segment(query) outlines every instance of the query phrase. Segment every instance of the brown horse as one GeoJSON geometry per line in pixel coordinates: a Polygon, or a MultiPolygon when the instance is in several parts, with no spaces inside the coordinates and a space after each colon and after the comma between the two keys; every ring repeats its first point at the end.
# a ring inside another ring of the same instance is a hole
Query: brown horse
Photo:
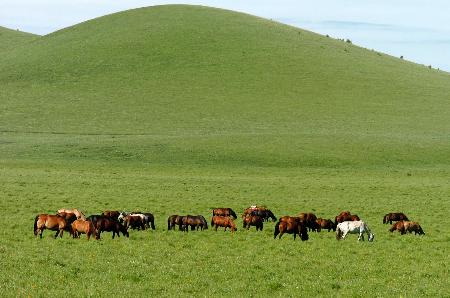
{"type": "Polygon", "coordinates": [[[274,237],[275,240],[278,234],[280,240],[281,238],[284,233],[293,234],[295,241],[297,234],[301,239],[303,241],[309,240],[308,231],[304,222],[298,217],[282,216],[276,225],[275,226],[274,237]]]}
{"type": "Polygon", "coordinates": [[[298,217],[300,218],[300,220],[304,222],[309,231],[316,231],[320,232],[320,227],[316,222],[317,218],[315,214],[313,213],[300,213],[298,217]]]}
{"type": "Polygon", "coordinates": [[[71,228],[71,233],[74,239],[75,238],[80,238],[80,234],[86,234],[87,238],[87,240],[89,240],[91,235],[94,235],[98,240],[97,233],[92,221],[88,220],[78,219],[72,223],[71,228]]]}
{"type": "Polygon", "coordinates": [[[262,231],[263,229],[263,223],[264,221],[262,217],[254,215],[247,215],[243,220],[243,228],[247,228],[248,231],[250,228],[250,226],[255,226],[257,231],[259,230],[262,231]]]}
{"type": "Polygon", "coordinates": [[[114,239],[116,234],[119,238],[121,232],[124,236],[129,237],[129,234],[125,226],[118,222],[118,221],[106,216],[98,215],[96,216],[92,216],[88,217],[93,219],[92,220],[97,231],[97,234],[96,239],[100,239],[100,237],[101,233],[105,231],[108,232],[112,232],[112,239],[114,239]]]}
{"type": "Polygon", "coordinates": [[[389,230],[391,232],[395,232],[393,231],[398,230],[403,236],[407,232],[411,233],[414,232],[416,236],[417,234],[421,235],[425,235],[425,234],[419,223],[411,221],[399,221],[395,223],[394,223],[389,230]]]}
{"type": "Polygon", "coordinates": [[[232,219],[236,219],[237,217],[236,213],[230,208],[217,208],[213,209],[213,216],[230,216],[234,218],[232,219]]]}
{"type": "Polygon", "coordinates": [[[34,226],[34,234],[36,237],[39,233],[40,238],[42,238],[43,231],[46,229],[50,230],[57,231],[55,235],[55,240],[58,236],[58,235],[62,238],[64,230],[67,228],[67,224],[64,218],[58,215],[40,214],[35,217],[34,226]]]}
{"type": "Polygon", "coordinates": [[[319,230],[318,229],[319,233],[321,229],[327,229],[329,233],[330,230],[336,231],[336,226],[333,222],[332,220],[328,219],[319,218],[316,220],[317,226],[318,224],[319,230]]]}
{"type": "Polygon", "coordinates": [[[133,214],[129,214],[123,219],[124,225],[127,230],[130,228],[140,230],[145,230],[146,226],[144,220],[141,216],[133,214]]]}
{"type": "Polygon", "coordinates": [[[69,213],[61,212],[63,213],[59,213],[56,215],[63,217],[65,219],[66,223],[66,229],[64,229],[70,233],[71,233],[71,226],[74,221],[78,219],[74,213],[69,213]]]}
{"type": "Polygon", "coordinates": [[[102,213],[103,216],[109,217],[115,220],[118,220],[119,214],[120,216],[120,211],[115,211],[107,210],[102,213]]]}
{"type": "Polygon", "coordinates": [[[183,220],[184,216],[176,215],[170,215],[168,219],[168,230],[175,229],[175,226],[178,225],[180,231],[183,230],[183,220]]]}
{"type": "Polygon", "coordinates": [[[392,224],[393,221],[399,221],[401,220],[406,221],[410,221],[404,213],[387,213],[383,218],[383,224],[392,224]]]}
{"type": "Polygon", "coordinates": [[[335,224],[337,227],[337,224],[345,221],[359,221],[360,219],[358,215],[354,214],[353,215],[348,211],[344,211],[339,214],[339,215],[335,217],[335,224]]]}
{"type": "Polygon", "coordinates": [[[86,220],[86,218],[84,214],[80,211],[77,209],[66,209],[62,208],[64,209],[60,209],[56,212],[59,214],[60,213],[73,213],[78,218],[76,219],[81,219],[86,220]]]}
{"type": "Polygon", "coordinates": [[[208,229],[208,227],[206,219],[201,215],[194,216],[190,215],[186,215],[188,216],[183,216],[182,221],[182,229],[187,232],[188,232],[189,228],[190,225],[191,229],[192,230],[197,230],[200,228],[201,230],[206,229],[208,229]]]}
{"type": "Polygon", "coordinates": [[[271,210],[268,209],[264,207],[258,207],[254,206],[256,207],[250,207],[245,209],[242,216],[243,219],[248,215],[260,216],[264,221],[268,221],[270,219],[273,221],[271,222],[275,222],[277,219],[271,210]]]}
{"type": "Polygon", "coordinates": [[[228,227],[230,228],[232,233],[237,230],[236,226],[234,222],[230,217],[214,216],[213,215],[211,222],[211,227],[214,227],[215,225],[215,230],[216,232],[219,226],[224,227],[224,230],[225,232],[228,227]]]}

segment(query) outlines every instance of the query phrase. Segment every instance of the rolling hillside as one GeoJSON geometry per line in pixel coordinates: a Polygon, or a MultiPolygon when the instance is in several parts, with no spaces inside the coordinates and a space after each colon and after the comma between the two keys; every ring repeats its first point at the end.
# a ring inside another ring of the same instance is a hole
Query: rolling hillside
{"type": "Polygon", "coordinates": [[[10,29],[4,27],[0,27],[0,52],[4,50],[7,50],[16,49],[21,46],[39,37],[36,35],[32,34],[10,29]]]}
{"type": "Polygon", "coordinates": [[[448,73],[440,72],[309,32],[241,13],[196,6],[168,5],[127,11],[99,18],[41,37],[31,45],[0,57],[0,84],[4,87],[0,96],[4,108],[0,112],[0,127],[6,132],[37,132],[81,135],[90,134],[116,134],[169,135],[182,137],[195,154],[185,153],[183,141],[172,144],[162,144],[168,154],[150,146],[150,154],[160,156],[163,163],[174,159],[179,163],[215,154],[217,160],[240,159],[244,162],[268,165],[284,162],[288,165],[321,164],[344,165],[371,159],[368,163],[386,163],[384,156],[387,152],[411,163],[422,161],[432,154],[441,162],[447,161],[448,140],[442,139],[450,132],[450,119],[448,115],[450,80],[448,73]],[[248,150],[259,152],[259,160],[246,160],[248,150]],[[218,150],[229,141],[236,140],[236,147],[231,150],[218,150]],[[177,153],[182,150],[185,161],[178,160],[177,153]],[[275,151],[280,159],[271,163],[275,151]],[[209,136],[201,140],[197,136],[209,136]],[[350,154],[341,158],[343,152],[350,154]]]}

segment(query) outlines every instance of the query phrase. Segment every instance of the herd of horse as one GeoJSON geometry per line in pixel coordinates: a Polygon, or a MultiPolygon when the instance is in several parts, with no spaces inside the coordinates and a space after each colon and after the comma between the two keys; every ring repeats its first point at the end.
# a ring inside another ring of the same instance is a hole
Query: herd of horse
{"type": "MultiPolygon", "coordinates": [[[[154,217],[152,213],[144,212],[105,211],[101,214],[86,217],[79,209],[59,209],[56,214],[40,214],[35,217],[34,226],[34,235],[41,238],[45,229],[56,231],[55,238],[63,236],[64,231],[68,232],[73,238],[80,238],[80,234],[85,234],[88,241],[92,235],[96,240],[100,239],[102,232],[112,232],[112,239],[121,234],[129,238],[129,229],[138,230],[155,229],[154,217]]],[[[338,214],[334,220],[319,218],[313,213],[301,213],[296,216],[284,216],[278,219],[269,208],[255,205],[245,209],[242,215],[243,228],[249,230],[251,226],[255,226],[256,231],[262,231],[266,221],[276,222],[274,232],[274,239],[281,238],[284,233],[293,234],[294,241],[298,235],[303,242],[309,239],[308,232],[320,232],[324,230],[336,232],[336,240],[345,239],[348,234],[358,234],[358,241],[364,241],[364,234],[368,234],[368,241],[374,241],[374,235],[368,226],[359,216],[348,211],[344,211],[338,214]]],[[[167,230],[175,230],[178,225],[178,231],[208,230],[208,223],[203,215],[170,215],[167,220],[167,230]]],[[[392,224],[389,232],[399,231],[401,235],[413,232],[420,235],[425,235],[419,223],[412,221],[403,213],[388,213],[383,218],[383,224],[392,224]]],[[[211,226],[216,232],[219,227],[223,227],[225,231],[229,228],[232,234],[237,230],[236,224],[237,214],[230,208],[217,208],[212,211],[211,226]]]]}

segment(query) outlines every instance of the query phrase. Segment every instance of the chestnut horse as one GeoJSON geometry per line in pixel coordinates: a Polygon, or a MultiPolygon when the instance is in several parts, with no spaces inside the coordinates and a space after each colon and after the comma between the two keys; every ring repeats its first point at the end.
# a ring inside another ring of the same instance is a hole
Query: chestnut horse
{"type": "Polygon", "coordinates": [[[224,232],[229,227],[232,233],[237,230],[236,226],[234,222],[230,217],[214,216],[213,215],[211,222],[211,227],[214,227],[215,225],[215,231],[217,231],[218,227],[224,227],[224,232]]]}
{"type": "Polygon", "coordinates": [[[76,219],[81,219],[86,220],[86,218],[84,214],[80,211],[77,209],[60,209],[56,212],[59,214],[60,213],[73,213],[78,218],[76,219]]]}
{"type": "Polygon", "coordinates": [[[80,238],[80,234],[86,234],[87,238],[87,240],[89,240],[91,235],[94,235],[98,240],[97,233],[92,221],[88,220],[78,219],[71,224],[71,233],[74,239],[75,238],[80,238]]]}
{"type": "Polygon", "coordinates": [[[297,234],[303,242],[309,239],[308,232],[307,228],[304,222],[298,217],[283,216],[279,220],[275,225],[274,238],[275,240],[278,234],[280,240],[284,233],[293,234],[295,241],[297,234]]]}
{"type": "Polygon", "coordinates": [[[337,224],[345,221],[360,221],[360,219],[358,216],[358,215],[353,214],[353,215],[348,211],[344,211],[339,214],[339,215],[335,217],[335,224],[337,227],[337,224]]]}
{"type": "Polygon", "coordinates": [[[263,223],[264,221],[262,217],[254,215],[247,215],[243,220],[243,228],[247,228],[248,231],[250,227],[251,226],[255,226],[257,231],[259,230],[262,231],[263,229],[263,223]]]}
{"type": "Polygon", "coordinates": [[[230,216],[234,218],[232,219],[236,219],[237,217],[236,213],[230,208],[217,208],[213,209],[213,216],[230,216]]]}
{"type": "Polygon", "coordinates": [[[392,224],[393,221],[399,221],[401,220],[406,221],[410,221],[404,213],[387,213],[383,218],[383,224],[392,224]]]}
{"type": "Polygon", "coordinates": [[[320,232],[320,227],[316,222],[317,218],[315,214],[313,213],[300,213],[298,217],[300,218],[300,220],[304,222],[309,231],[316,231],[320,232]]]}
{"type": "Polygon", "coordinates": [[[391,232],[398,230],[403,236],[407,232],[411,233],[414,232],[416,236],[417,234],[421,235],[425,235],[425,234],[419,223],[411,221],[399,221],[395,223],[394,223],[389,230],[391,232]]]}
{"type": "Polygon", "coordinates": [[[58,236],[58,235],[62,238],[64,230],[67,228],[67,224],[65,219],[61,216],[58,215],[40,214],[35,217],[34,226],[34,234],[36,237],[39,233],[40,238],[42,238],[43,231],[46,229],[50,230],[57,231],[55,235],[55,240],[58,236]]]}
{"type": "Polygon", "coordinates": [[[317,224],[319,228],[318,231],[320,232],[321,229],[327,229],[329,233],[330,231],[331,230],[336,231],[336,226],[332,220],[328,219],[318,218],[316,221],[317,224]]]}

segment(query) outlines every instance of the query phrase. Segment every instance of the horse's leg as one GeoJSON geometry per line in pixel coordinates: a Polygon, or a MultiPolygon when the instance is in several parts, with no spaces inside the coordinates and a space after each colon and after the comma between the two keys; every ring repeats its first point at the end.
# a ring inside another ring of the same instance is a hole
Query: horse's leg
{"type": "Polygon", "coordinates": [[[56,239],[58,236],[60,232],[60,230],[57,230],[57,231],[54,237],[56,239]]]}

